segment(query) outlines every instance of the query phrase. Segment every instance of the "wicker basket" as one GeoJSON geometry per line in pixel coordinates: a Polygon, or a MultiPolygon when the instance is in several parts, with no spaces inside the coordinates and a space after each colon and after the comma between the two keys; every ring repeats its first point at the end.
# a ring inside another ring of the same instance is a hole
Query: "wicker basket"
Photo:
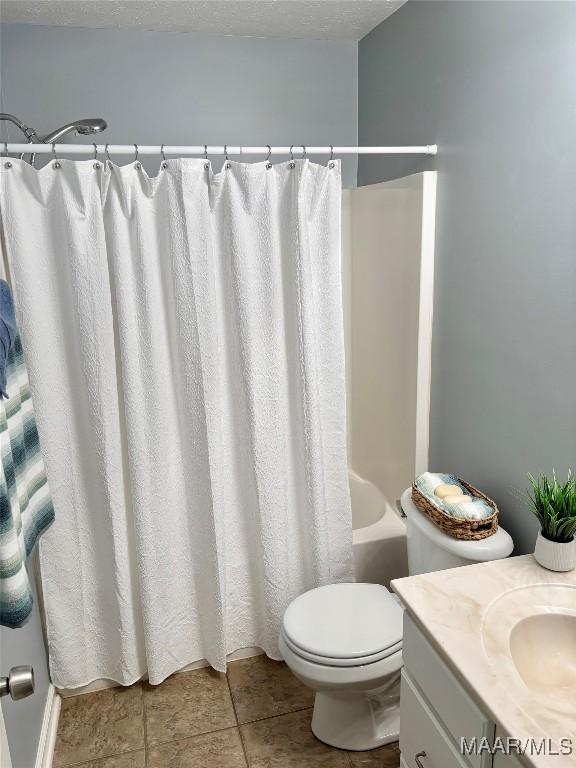
{"type": "Polygon", "coordinates": [[[465,540],[478,540],[489,537],[497,531],[498,525],[498,509],[494,501],[470,484],[458,478],[459,483],[473,496],[483,499],[495,510],[491,516],[482,520],[465,520],[452,517],[424,495],[414,483],[412,487],[412,499],[417,507],[436,525],[448,535],[454,538],[465,540]]]}

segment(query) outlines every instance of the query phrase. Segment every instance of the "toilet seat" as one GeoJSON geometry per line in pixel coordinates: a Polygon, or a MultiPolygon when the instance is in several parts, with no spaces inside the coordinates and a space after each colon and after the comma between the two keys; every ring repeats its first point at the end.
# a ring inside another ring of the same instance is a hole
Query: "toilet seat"
{"type": "Polygon", "coordinates": [[[297,655],[314,663],[334,667],[356,667],[371,664],[386,658],[400,651],[402,647],[402,609],[385,587],[373,584],[339,583],[318,588],[305,593],[292,602],[284,615],[282,636],[287,646],[297,655]]]}
{"type": "Polygon", "coordinates": [[[313,663],[336,667],[354,667],[371,664],[382,660],[402,650],[402,640],[394,645],[379,652],[365,657],[343,658],[334,658],[312,654],[298,647],[282,632],[282,638],[288,647],[297,655],[313,663]]]}

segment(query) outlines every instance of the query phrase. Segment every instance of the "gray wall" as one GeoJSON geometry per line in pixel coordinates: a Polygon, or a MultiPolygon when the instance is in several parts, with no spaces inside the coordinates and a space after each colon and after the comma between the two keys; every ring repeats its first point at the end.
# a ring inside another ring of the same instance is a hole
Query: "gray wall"
{"type": "MultiPolygon", "coordinates": [[[[342,41],[248,38],[197,34],[6,25],[2,27],[2,111],[11,111],[43,133],[78,117],[103,116],[110,127],[101,137],[102,142],[153,144],[202,144],[289,145],[297,142],[307,144],[355,144],[357,140],[357,43],[342,41]]],[[[350,158],[344,164],[343,181],[346,186],[356,185],[356,159],[350,158]]],[[[159,159],[143,161],[150,172],[156,173],[159,159]]],[[[212,158],[218,170],[223,158],[212,158]]]]}
{"type": "Polygon", "coordinates": [[[526,487],[526,472],[563,471],[576,463],[576,13],[576,2],[418,2],[411,0],[359,43],[359,138],[361,144],[440,144],[437,160],[361,159],[358,184],[367,184],[422,169],[439,168],[437,254],[431,428],[431,468],[456,472],[494,495],[502,510],[502,524],[513,534],[518,552],[533,551],[536,524],[513,494],[514,489],[526,487]]]}
{"type": "Polygon", "coordinates": [[[34,665],[36,691],[31,697],[18,701],[13,701],[8,695],[0,700],[11,753],[13,768],[34,768],[47,695],[49,687],[49,676],[47,659],[37,599],[28,622],[22,628],[14,629],[0,628],[0,675],[7,675],[10,668],[17,665],[34,665]]]}

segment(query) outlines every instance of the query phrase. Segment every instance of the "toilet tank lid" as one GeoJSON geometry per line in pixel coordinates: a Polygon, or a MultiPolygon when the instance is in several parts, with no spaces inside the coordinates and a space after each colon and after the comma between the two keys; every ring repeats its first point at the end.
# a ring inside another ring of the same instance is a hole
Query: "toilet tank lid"
{"type": "Polygon", "coordinates": [[[283,621],[283,632],[296,647],[318,656],[334,659],[344,659],[361,658],[378,653],[396,644],[403,638],[403,614],[399,604],[385,587],[373,584],[353,583],[338,583],[317,588],[302,594],[291,603],[285,613],[283,621]]]}
{"type": "Polygon", "coordinates": [[[401,499],[401,506],[410,524],[414,525],[431,543],[461,558],[476,562],[483,562],[508,557],[512,552],[514,544],[511,537],[500,525],[494,534],[486,538],[478,540],[461,540],[450,536],[441,530],[418,509],[412,499],[410,487],[403,492],[401,499]]]}

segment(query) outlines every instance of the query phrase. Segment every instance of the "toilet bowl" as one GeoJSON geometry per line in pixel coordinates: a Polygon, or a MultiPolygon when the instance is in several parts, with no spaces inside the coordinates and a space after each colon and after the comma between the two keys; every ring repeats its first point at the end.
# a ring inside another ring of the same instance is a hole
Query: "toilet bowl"
{"type": "MultiPolygon", "coordinates": [[[[353,751],[369,750],[397,740],[399,735],[399,701],[402,660],[402,608],[385,586],[363,583],[339,583],[310,590],[294,600],[285,612],[279,642],[280,649],[288,666],[295,675],[316,693],[311,730],[318,739],[332,746],[353,751]]],[[[401,500],[407,519],[408,550],[410,575],[506,557],[512,553],[513,545],[510,536],[501,528],[492,536],[476,542],[453,539],[433,525],[413,503],[408,488],[401,500]]]]}
{"type": "Polygon", "coordinates": [[[382,585],[351,583],[340,583],[317,588],[305,593],[292,602],[285,614],[279,644],[286,662],[296,677],[316,692],[312,729],[316,737],[329,745],[348,750],[363,750],[375,748],[399,739],[399,691],[402,662],[402,609],[390,592],[382,585]]]}

